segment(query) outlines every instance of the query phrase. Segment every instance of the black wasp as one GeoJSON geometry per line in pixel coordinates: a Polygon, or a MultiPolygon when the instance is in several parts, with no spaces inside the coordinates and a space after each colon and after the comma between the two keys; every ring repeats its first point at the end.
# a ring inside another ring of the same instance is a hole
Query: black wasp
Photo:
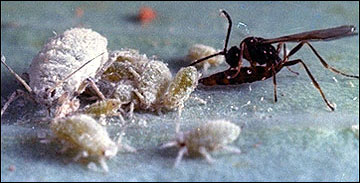
{"type": "Polygon", "coordinates": [[[225,55],[225,60],[230,67],[228,70],[214,74],[208,77],[200,79],[199,82],[205,85],[229,85],[254,82],[264,80],[273,77],[274,91],[274,100],[277,101],[276,84],[276,73],[280,71],[285,66],[292,72],[297,73],[293,71],[288,67],[299,63],[303,65],[314,86],[318,89],[324,101],[331,110],[335,110],[326,98],[319,85],[304,62],[301,59],[289,60],[289,57],[293,55],[302,48],[304,44],[308,45],[320,61],[324,67],[338,74],[345,76],[359,79],[359,76],[351,75],[342,72],[328,65],[326,62],[309,42],[310,41],[326,41],[345,37],[359,35],[355,30],[355,26],[351,25],[347,25],[331,28],[311,31],[295,34],[280,37],[271,39],[267,39],[259,37],[247,37],[240,43],[239,47],[235,46],[231,47],[228,51],[227,47],[230,35],[232,25],[232,21],[229,15],[225,10],[221,10],[221,14],[227,18],[229,24],[225,41],[224,49],[219,52],[197,60],[189,65],[193,65],[218,55],[225,55]],[[286,53],[286,46],[285,42],[300,42],[288,53],[286,53]],[[245,59],[250,62],[250,67],[242,67],[242,60],[245,59]],[[283,51],[283,59],[279,55],[282,47],[283,51]],[[278,43],[277,48],[275,48],[272,44],[278,43]]]}

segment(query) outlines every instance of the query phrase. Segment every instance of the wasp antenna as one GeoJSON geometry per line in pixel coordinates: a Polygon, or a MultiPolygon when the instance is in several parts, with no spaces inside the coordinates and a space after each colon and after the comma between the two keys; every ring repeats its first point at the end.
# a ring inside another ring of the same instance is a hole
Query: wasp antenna
{"type": "Polygon", "coordinates": [[[220,9],[220,13],[221,11],[220,15],[225,17],[226,18],[227,18],[229,24],[226,37],[223,51],[226,55],[227,49],[227,48],[230,36],[232,25],[232,21],[229,14],[224,10],[222,9],[220,9]]]}

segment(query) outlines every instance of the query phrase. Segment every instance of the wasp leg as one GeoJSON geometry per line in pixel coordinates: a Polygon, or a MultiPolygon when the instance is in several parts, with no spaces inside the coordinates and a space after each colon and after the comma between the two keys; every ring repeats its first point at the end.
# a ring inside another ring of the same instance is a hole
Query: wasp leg
{"type": "Polygon", "coordinates": [[[330,70],[331,71],[344,76],[349,77],[355,78],[359,79],[359,76],[354,75],[350,75],[342,72],[327,64],[326,62],[319,54],[315,49],[310,43],[306,41],[302,41],[302,42],[298,44],[295,48],[292,49],[287,57],[288,58],[294,54],[305,44],[307,44],[311,49],[320,61],[325,68],[330,70]]]}
{"type": "Polygon", "coordinates": [[[273,80],[274,90],[274,101],[277,102],[277,87],[276,78],[276,74],[275,67],[273,66],[271,67],[272,71],[273,80]]]}
{"type": "Polygon", "coordinates": [[[321,88],[320,87],[320,86],[312,75],[310,71],[304,62],[300,59],[295,59],[297,60],[288,61],[284,63],[284,66],[290,66],[300,63],[302,64],[315,87],[317,88],[321,95],[323,99],[329,108],[333,111],[335,110],[335,109],[326,98],[321,88]]]}

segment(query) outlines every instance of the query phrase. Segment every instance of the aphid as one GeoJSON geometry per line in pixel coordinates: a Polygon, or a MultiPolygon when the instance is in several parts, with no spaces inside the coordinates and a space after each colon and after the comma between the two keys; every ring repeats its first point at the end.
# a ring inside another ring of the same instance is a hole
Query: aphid
{"type": "Polygon", "coordinates": [[[5,57],[2,56],[1,61],[16,78],[19,81],[24,85],[29,94],[19,90],[13,93],[8,101],[3,108],[1,114],[5,111],[8,105],[20,95],[30,95],[36,102],[45,106],[50,110],[57,100],[66,93],[71,96],[72,96],[82,93],[86,86],[90,84],[90,85],[103,100],[104,97],[96,86],[92,78],[94,78],[98,72],[102,71],[103,67],[108,60],[107,39],[91,29],[79,28],[72,28],[59,35],[52,38],[47,42],[39,53],[33,59],[29,69],[29,85],[8,66],[5,61],[5,57]]]}
{"type": "MultiPolygon", "coordinates": [[[[170,71],[166,64],[157,60],[147,58],[146,55],[140,55],[138,51],[130,49],[124,49],[119,51],[115,51],[110,54],[110,60],[115,60],[111,66],[106,70],[97,84],[106,97],[115,98],[119,99],[125,103],[130,103],[130,116],[134,108],[153,111],[157,111],[164,109],[170,110],[178,108],[180,117],[184,103],[197,86],[200,76],[195,67],[182,68],[173,79],[170,71]]],[[[194,98],[203,103],[205,103],[202,99],[194,98]]]]}
{"type": "Polygon", "coordinates": [[[321,57],[315,49],[309,42],[312,41],[326,41],[345,37],[359,35],[355,31],[355,26],[351,25],[346,25],[333,28],[311,31],[270,39],[266,39],[259,37],[247,37],[240,43],[239,47],[234,46],[227,50],[232,24],[231,18],[225,10],[221,10],[221,14],[227,18],[229,25],[225,41],[224,49],[221,51],[195,61],[189,65],[193,65],[219,55],[225,55],[225,60],[230,67],[228,70],[218,73],[202,79],[199,82],[205,85],[225,85],[247,83],[264,80],[273,77],[274,91],[274,101],[277,102],[276,78],[276,74],[284,67],[288,68],[291,72],[293,72],[289,67],[300,63],[304,68],[314,85],[319,91],[324,101],[331,110],[335,109],[326,98],[319,85],[314,78],[305,63],[301,59],[289,60],[290,56],[291,56],[301,49],[304,44],[308,45],[320,61],[324,67],[338,74],[345,76],[359,79],[359,76],[351,75],[342,72],[328,65],[325,60],[321,57]],[[301,42],[287,54],[285,42],[301,42]],[[243,58],[250,62],[250,67],[242,67],[242,62],[243,58]],[[279,55],[281,51],[281,47],[283,47],[283,60],[279,55]],[[275,48],[272,44],[278,43],[277,48],[275,48]]]}
{"type": "MultiPolygon", "coordinates": [[[[191,47],[190,48],[188,52],[187,59],[188,60],[192,62],[192,61],[200,59],[214,54],[218,52],[218,50],[216,50],[212,47],[201,44],[196,44],[191,47]]],[[[224,58],[222,55],[218,55],[218,56],[213,57],[206,60],[195,65],[198,68],[200,68],[205,71],[209,68],[213,66],[215,67],[219,65],[224,62],[224,58]]]]}
{"type": "Polygon", "coordinates": [[[64,146],[62,151],[72,148],[79,151],[78,155],[74,158],[75,162],[81,158],[93,158],[97,159],[104,171],[108,172],[108,167],[106,163],[106,159],[110,159],[116,155],[120,149],[124,149],[131,152],[135,152],[135,149],[125,144],[121,144],[121,136],[117,142],[115,142],[110,138],[108,133],[104,127],[100,125],[97,121],[88,115],[82,114],[78,114],[67,117],[61,118],[55,118],[53,122],[50,125],[51,131],[55,134],[56,138],[62,142],[64,146]]]}
{"type": "Polygon", "coordinates": [[[108,116],[119,116],[123,121],[123,118],[120,112],[118,111],[120,110],[123,103],[121,100],[115,99],[107,99],[103,100],[100,100],[94,103],[87,106],[83,109],[81,110],[83,113],[98,117],[103,116],[101,115],[108,116]]]}
{"type": "Polygon", "coordinates": [[[176,146],[180,148],[174,166],[177,166],[181,160],[184,154],[193,155],[193,156],[202,155],[210,163],[215,162],[209,153],[209,152],[214,151],[219,149],[223,149],[233,153],[241,153],[240,149],[228,145],[237,139],[241,131],[240,127],[228,121],[224,120],[216,120],[204,124],[190,131],[184,132],[179,132],[179,126],[176,127],[176,140],[168,142],[159,148],[166,148],[176,146]]]}
{"type": "Polygon", "coordinates": [[[181,117],[181,113],[184,106],[184,102],[187,101],[190,96],[190,95],[195,89],[198,84],[198,80],[201,76],[202,75],[198,73],[196,68],[192,66],[189,67],[181,68],[178,72],[175,77],[171,82],[164,95],[161,101],[160,107],[170,110],[176,108],[178,108],[178,113],[181,117]]]}
{"type": "Polygon", "coordinates": [[[137,89],[135,93],[138,97],[142,106],[141,108],[148,109],[158,101],[158,99],[162,97],[172,79],[172,75],[169,69],[166,64],[160,61],[152,60],[148,62],[143,64],[136,70],[136,68],[129,68],[135,78],[135,84],[137,89]]]}
{"type": "Polygon", "coordinates": [[[112,63],[103,73],[101,77],[104,81],[105,80],[113,82],[118,82],[125,79],[133,80],[134,78],[133,74],[129,71],[129,67],[139,68],[141,64],[147,63],[149,60],[145,54],[140,54],[138,50],[130,49],[124,49],[120,50],[112,51],[109,56],[110,63],[112,63]]]}
{"type": "Polygon", "coordinates": [[[158,99],[162,97],[163,94],[166,90],[169,84],[172,79],[172,75],[169,69],[166,64],[160,61],[152,59],[147,58],[146,55],[140,55],[137,50],[127,49],[116,51],[112,52],[110,58],[117,60],[104,72],[103,77],[105,79],[114,82],[118,82],[121,80],[129,80],[133,81],[134,91],[139,101],[139,108],[146,109],[151,109],[154,104],[158,102],[158,99]]]}

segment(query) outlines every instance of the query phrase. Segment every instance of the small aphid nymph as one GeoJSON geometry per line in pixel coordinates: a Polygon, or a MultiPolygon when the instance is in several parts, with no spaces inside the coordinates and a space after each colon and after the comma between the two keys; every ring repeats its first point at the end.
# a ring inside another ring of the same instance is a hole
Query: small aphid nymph
{"type": "MultiPolygon", "coordinates": [[[[214,54],[218,52],[220,50],[217,50],[212,47],[201,44],[196,44],[189,48],[188,54],[186,60],[192,62],[195,60],[197,60],[214,54]]],[[[201,62],[195,65],[196,67],[200,68],[205,71],[210,67],[215,67],[219,65],[225,61],[224,56],[220,55],[219,56],[213,57],[203,62],[201,62]]]]}
{"type": "Polygon", "coordinates": [[[204,124],[190,131],[184,132],[178,132],[179,128],[177,125],[176,132],[176,140],[167,143],[161,146],[161,148],[166,148],[176,146],[180,148],[174,166],[177,166],[181,160],[184,154],[193,155],[202,155],[210,163],[214,162],[214,161],[209,153],[210,151],[214,151],[219,149],[223,149],[233,153],[241,153],[240,149],[236,147],[230,146],[228,144],[236,140],[239,135],[241,131],[240,127],[228,121],[222,120],[216,120],[204,124]]]}
{"type": "Polygon", "coordinates": [[[108,172],[108,167],[105,160],[114,157],[118,152],[118,150],[122,148],[128,151],[135,152],[134,148],[131,147],[125,144],[121,144],[121,139],[120,137],[117,143],[110,138],[108,133],[104,127],[99,124],[96,120],[91,117],[87,115],[81,114],[71,116],[62,118],[56,118],[50,125],[51,130],[55,134],[56,138],[63,142],[63,151],[69,148],[73,148],[78,150],[79,154],[74,158],[75,161],[81,158],[85,158],[90,157],[97,158],[104,171],[108,172]]]}
{"type": "Polygon", "coordinates": [[[162,99],[162,105],[159,105],[169,110],[176,108],[178,108],[179,117],[181,114],[181,112],[184,106],[185,101],[187,101],[190,96],[190,95],[195,89],[198,84],[198,81],[201,76],[202,75],[198,73],[196,68],[192,66],[189,67],[181,68],[178,72],[175,77],[171,82],[165,93],[165,94],[162,99]]]}

